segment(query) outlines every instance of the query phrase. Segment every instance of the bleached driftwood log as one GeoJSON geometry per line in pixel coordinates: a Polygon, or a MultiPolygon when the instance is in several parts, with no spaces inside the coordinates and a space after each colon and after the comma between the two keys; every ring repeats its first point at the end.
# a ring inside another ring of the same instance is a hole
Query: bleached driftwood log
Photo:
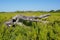
{"type": "Polygon", "coordinates": [[[23,23],[21,22],[26,21],[37,22],[42,22],[40,21],[44,22],[43,21],[39,19],[46,18],[51,15],[49,14],[43,14],[45,15],[35,16],[29,16],[17,15],[15,16],[10,20],[4,23],[6,24],[6,25],[10,27],[10,26],[20,23],[18,22],[23,23]]]}

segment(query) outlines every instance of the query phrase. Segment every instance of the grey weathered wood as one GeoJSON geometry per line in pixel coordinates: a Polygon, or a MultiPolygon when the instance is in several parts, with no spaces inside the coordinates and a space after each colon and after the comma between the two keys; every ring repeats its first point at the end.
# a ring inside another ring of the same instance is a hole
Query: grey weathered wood
{"type": "Polygon", "coordinates": [[[22,21],[28,21],[37,22],[41,22],[43,20],[38,20],[49,16],[51,15],[49,14],[43,14],[45,15],[35,16],[29,16],[17,15],[15,16],[10,20],[4,23],[8,26],[15,25],[16,24],[20,21],[22,24],[22,21]]]}

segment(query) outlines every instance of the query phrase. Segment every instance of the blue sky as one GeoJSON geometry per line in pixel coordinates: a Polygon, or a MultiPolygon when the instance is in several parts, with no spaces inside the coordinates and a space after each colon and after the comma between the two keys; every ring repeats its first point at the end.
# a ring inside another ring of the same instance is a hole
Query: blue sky
{"type": "Polygon", "coordinates": [[[0,11],[17,11],[17,10],[21,11],[25,10],[23,11],[34,10],[32,11],[40,10],[44,11],[55,10],[60,9],[60,0],[0,0],[0,11]]]}

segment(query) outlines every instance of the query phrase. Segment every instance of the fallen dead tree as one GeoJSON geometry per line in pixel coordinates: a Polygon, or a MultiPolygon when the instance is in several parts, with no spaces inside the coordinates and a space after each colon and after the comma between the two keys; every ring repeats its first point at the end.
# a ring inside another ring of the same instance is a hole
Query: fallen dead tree
{"type": "Polygon", "coordinates": [[[39,19],[45,18],[49,18],[47,17],[51,15],[49,14],[43,14],[45,15],[35,16],[29,16],[17,15],[15,16],[10,20],[4,23],[8,26],[8,27],[13,26],[16,24],[22,24],[23,21],[27,21],[34,22],[43,22],[44,23],[48,21],[43,21],[39,19]]]}

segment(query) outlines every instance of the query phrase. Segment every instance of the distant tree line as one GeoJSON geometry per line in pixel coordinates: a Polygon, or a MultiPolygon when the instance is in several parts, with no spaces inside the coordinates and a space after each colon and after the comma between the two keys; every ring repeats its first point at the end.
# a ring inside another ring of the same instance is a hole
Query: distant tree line
{"type": "MultiPolygon", "coordinates": [[[[31,13],[37,12],[44,13],[49,12],[53,13],[51,12],[56,13],[56,12],[60,13],[60,8],[59,10],[55,10],[45,11],[15,11],[15,13],[24,13],[28,12],[31,13]]],[[[1,13],[7,13],[5,12],[0,12],[1,13]]]]}
{"type": "Polygon", "coordinates": [[[7,13],[5,12],[0,12],[1,13],[7,13]]]}
{"type": "Polygon", "coordinates": [[[52,10],[50,11],[48,12],[59,12],[60,14],[60,10],[52,10]]]}
{"type": "Polygon", "coordinates": [[[51,12],[56,13],[56,12],[60,13],[60,8],[59,10],[55,10],[45,11],[16,11],[14,12],[19,13],[30,12],[28,13],[35,12],[41,12],[39,13],[51,12]]]}

